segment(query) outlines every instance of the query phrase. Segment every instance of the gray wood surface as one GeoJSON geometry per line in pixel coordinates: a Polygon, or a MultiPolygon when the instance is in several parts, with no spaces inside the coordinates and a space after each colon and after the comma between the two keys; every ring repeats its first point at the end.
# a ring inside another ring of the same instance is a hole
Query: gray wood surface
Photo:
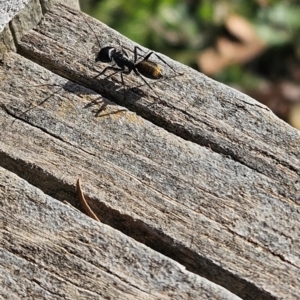
{"type": "Polygon", "coordinates": [[[0,209],[2,216],[1,220],[0,261],[1,270],[0,275],[1,286],[0,293],[1,299],[225,299],[241,299],[207,280],[185,270],[183,266],[137,242],[109,226],[94,221],[78,211],[46,195],[16,175],[0,167],[0,209]]]}
{"type": "Polygon", "coordinates": [[[2,31],[13,18],[15,16],[21,11],[23,7],[31,1],[29,0],[2,0],[0,3],[0,34],[2,31]]]}
{"type": "MultiPolygon", "coordinates": [[[[229,156],[236,161],[269,177],[289,185],[292,193],[285,195],[292,197],[293,202],[299,200],[295,196],[295,191],[299,191],[300,187],[298,179],[300,171],[299,158],[300,154],[299,143],[299,132],[277,118],[268,108],[239,92],[212,80],[198,72],[163,57],[167,62],[184,75],[152,85],[156,92],[163,101],[159,102],[154,93],[147,87],[143,88],[139,93],[128,93],[124,100],[120,76],[115,76],[113,81],[105,78],[92,78],[104,69],[105,64],[95,64],[95,53],[100,50],[96,37],[91,31],[82,15],[73,9],[64,8],[51,11],[35,31],[25,37],[20,45],[20,53],[63,76],[93,89],[112,100],[137,112],[144,117],[172,132],[195,143],[209,147],[216,152],[229,156]]],[[[121,45],[127,49],[133,49],[134,44],[113,30],[95,20],[89,19],[89,24],[98,35],[102,47],[110,45],[117,46],[121,45]]],[[[126,84],[132,87],[144,83],[135,76],[126,76],[126,84]]],[[[166,65],[165,69],[166,77],[175,75],[166,65]]]]}
{"type": "MultiPolygon", "coordinates": [[[[17,174],[56,200],[67,200],[75,206],[77,202],[74,192],[77,177],[82,178],[84,192],[101,221],[182,264],[189,270],[223,287],[244,299],[299,299],[300,258],[299,251],[300,216],[299,212],[300,188],[300,133],[279,119],[268,109],[254,100],[199,73],[163,57],[167,62],[183,75],[152,84],[155,92],[144,86],[134,90],[127,90],[125,99],[119,73],[110,78],[93,78],[107,65],[94,63],[95,53],[99,47],[96,37],[87,25],[86,19],[98,35],[102,46],[120,44],[127,49],[133,49],[134,44],[114,31],[70,8],[59,6],[48,14],[38,27],[25,36],[19,46],[20,53],[63,76],[62,78],[12,53],[6,55],[1,65],[1,111],[0,156],[1,166],[17,174]],[[94,90],[85,89],[68,80],[73,80],[94,90]]],[[[126,85],[132,87],[143,83],[138,77],[125,75],[126,85]]],[[[174,72],[165,66],[166,76],[174,76],[174,72]]]]}
{"type": "Polygon", "coordinates": [[[67,5],[76,9],[79,9],[79,0],[2,0],[0,3],[0,59],[3,54],[9,51],[16,51],[16,43],[18,43],[23,36],[25,34],[31,29],[37,25],[41,19],[43,14],[50,10],[55,4],[61,2],[67,5]]]}

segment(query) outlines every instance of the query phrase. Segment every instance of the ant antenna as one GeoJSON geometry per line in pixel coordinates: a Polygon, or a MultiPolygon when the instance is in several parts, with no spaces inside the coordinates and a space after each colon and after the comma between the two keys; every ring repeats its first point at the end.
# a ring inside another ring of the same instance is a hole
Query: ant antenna
{"type": "Polygon", "coordinates": [[[100,41],[97,35],[94,30],[85,17],[83,13],[83,17],[85,21],[90,29],[94,34],[97,40],[98,44],[101,50],[101,47],[102,49],[100,41]]]}

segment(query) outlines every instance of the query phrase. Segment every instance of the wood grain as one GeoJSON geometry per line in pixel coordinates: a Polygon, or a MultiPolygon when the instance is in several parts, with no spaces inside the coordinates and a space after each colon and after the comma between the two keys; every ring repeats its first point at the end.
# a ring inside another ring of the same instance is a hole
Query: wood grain
{"type": "MultiPolygon", "coordinates": [[[[7,55],[1,65],[1,111],[0,158],[2,166],[24,178],[47,194],[59,200],[67,199],[73,204],[77,203],[73,191],[78,176],[85,180],[84,193],[91,200],[90,205],[101,221],[182,264],[189,270],[218,284],[244,299],[299,299],[300,258],[299,251],[300,216],[299,211],[300,189],[299,173],[300,133],[281,121],[265,107],[248,97],[164,57],[169,64],[185,75],[152,85],[163,100],[159,102],[147,87],[127,91],[125,100],[119,75],[108,79],[92,78],[106,65],[100,64],[95,67],[94,59],[97,43],[94,35],[90,33],[81,13],[59,5],[55,10],[51,11],[34,31],[25,36],[19,47],[21,53],[65,77],[61,78],[14,54],[7,55]],[[90,90],[74,84],[70,79],[95,90],[90,90]],[[35,104],[41,104],[26,111],[34,99],[35,104]]],[[[120,43],[131,50],[134,44],[104,25],[89,18],[88,22],[94,27],[104,45],[120,43]]],[[[138,78],[128,75],[125,83],[130,86],[141,84],[138,78]]],[[[173,73],[166,68],[167,76],[173,73]]]]}
{"type": "MultiPolygon", "coordinates": [[[[163,56],[167,63],[180,72],[184,72],[184,76],[167,80],[153,85],[157,94],[166,101],[160,102],[146,86],[138,93],[128,92],[126,99],[123,99],[123,91],[119,74],[111,80],[103,78],[94,78],[107,64],[95,64],[95,53],[100,49],[96,38],[87,25],[81,13],[67,7],[59,6],[57,10],[50,11],[36,30],[27,35],[19,46],[19,51],[24,55],[59,74],[69,79],[89,87],[121,105],[125,105],[152,122],[183,138],[198,144],[210,147],[216,152],[229,156],[236,161],[265,175],[288,185],[293,193],[285,195],[299,202],[294,196],[294,184],[299,192],[300,186],[298,180],[300,171],[299,158],[300,154],[299,145],[300,141],[299,132],[280,120],[266,107],[243,94],[224,85],[214,81],[200,73],[173,61],[163,56]]],[[[121,45],[127,49],[133,49],[135,44],[103,24],[89,18],[88,21],[98,35],[103,46],[111,45],[116,46],[121,45]]],[[[144,83],[133,75],[126,77],[126,82],[129,88],[144,83]]],[[[171,70],[165,67],[165,77],[175,75],[171,70]]]]}
{"type": "Polygon", "coordinates": [[[46,195],[17,176],[0,167],[0,209],[2,216],[1,220],[0,263],[1,268],[0,277],[1,285],[0,296],[4,299],[176,299],[240,299],[222,288],[196,275],[186,271],[181,265],[150,249],[108,226],[93,220],[46,195]]]}

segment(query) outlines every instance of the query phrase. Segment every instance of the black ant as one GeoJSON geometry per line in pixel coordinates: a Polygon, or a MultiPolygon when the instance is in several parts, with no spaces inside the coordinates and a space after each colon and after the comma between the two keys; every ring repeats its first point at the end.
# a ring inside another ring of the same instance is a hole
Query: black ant
{"type": "Polygon", "coordinates": [[[98,77],[104,74],[107,70],[111,70],[116,71],[105,78],[108,78],[119,72],[121,74],[121,78],[123,86],[125,86],[123,76],[123,74],[128,75],[133,71],[136,75],[140,77],[144,82],[156,95],[160,99],[148,82],[142,77],[145,77],[153,80],[157,80],[163,77],[163,73],[162,66],[154,62],[149,60],[150,55],[154,55],[161,61],[169,67],[178,75],[183,75],[183,73],[178,73],[165,61],[159,56],[152,51],[146,53],[139,61],[138,56],[138,50],[143,51],[140,47],[136,46],[134,48],[134,60],[130,59],[124,49],[122,49],[122,52],[111,46],[107,46],[102,48],[99,40],[96,34],[90,24],[86,21],[89,27],[93,32],[97,39],[100,49],[96,57],[96,62],[100,61],[106,63],[115,62],[118,67],[110,66],[107,67],[95,77],[98,77]]]}

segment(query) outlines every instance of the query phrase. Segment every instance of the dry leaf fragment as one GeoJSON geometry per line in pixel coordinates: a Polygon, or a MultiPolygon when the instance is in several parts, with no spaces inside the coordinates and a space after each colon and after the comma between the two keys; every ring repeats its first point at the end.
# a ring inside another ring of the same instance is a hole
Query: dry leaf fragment
{"type": "Polygon", "coordinates": [[[80,179],[78,179],[77,182],[77,194],[81,207],[84,212],[85,213],[89,216],[95,220],[100,222],[100,221],[96,215],[90,207],[87,202],[82,191],[81,186],[80,179]]]}

